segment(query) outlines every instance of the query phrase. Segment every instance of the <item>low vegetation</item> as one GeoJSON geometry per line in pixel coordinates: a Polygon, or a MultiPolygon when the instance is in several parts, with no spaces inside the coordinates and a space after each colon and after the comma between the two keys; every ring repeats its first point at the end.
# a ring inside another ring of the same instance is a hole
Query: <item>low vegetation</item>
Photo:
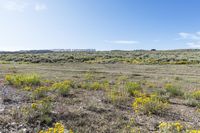
{"type": "Polygon", "coordinates": [[[200,130],[191,129],[186,125],[184,125],[179,122],[161,122],[159,125],[159,133],[199,133],[200,131],[200,130]]]}
{"type": "Polygon", "coordinates": [[[8,74],[10,75],[6,75],[5,79],[8,83],[9,85],[13,85],[17,87],[24,86],[35,86],[40,85],[41,81],[41,79],[39,75],[35,74],[16,74],[12,75],[8,74]]]}
{"type": "Polygon", "coordinates": [[[199,54],[199,50],[185,50],[163,51],[155,51],[141,50],[137,50],[135,51],[109,51],[87,52],[54,52],[50,51],[44,52],[40,51],[36,52],[35,51],[26,53],[27,52],[5,53],[0,53],[0,63],[4,64],[8,64],[13,62],[26,63],[70,63],[74,62],[89,63],[104,63],[108,64],[117,63],[138,64],[164,64],[162,65],[169,64],[183,64],[181,65],[190,64],[199,64],[200,62],[199,54]]]}
{"type": "Polygon", "coordinates": [[[65,96],[69,93],[70,89],[72,86],[72,82],[70,81],[62,81],[64,82],[60,82],[54,83],[51,87],[51,89],[57,91],[59,95],[64,96],[65,96]]]}
{"type": "Polygon", "coordinates": [[[131,96],[137,96],[142,90],[142,88],[140,84],[135,82],[128,82],[127,84],[126,82],[125,88],[131,96]]]}
{"type": "Polygon", "coordinates": [[[169,103],[165,103],[162,101],[155,95],[145,96],[146,95],[139,97],[135,98],[135,99],[132,105],[135,112],[137,113],[152,114],[159,114],[167,111],[169,105],[167,104],[169,103]]]}
{"type": "Polygon", "coordinates": [[[42,86],[43,87],[39,87],[34,90],[32,94],[33,99],[38,99],[43,98],[48,95],[47,94],[47,93],[49,89],[48,87],[42,86]]]}
{"type": "Polygon", "coordinates": [[[177,97],[182,97],[184,94],[180,88],[176,86],[172,86],[174,85],[167,83],[169,84],[165,84],[164,88],[166,89],[167,93],[170,93],[168,94],[172,97],[174,97],[179,96],[177,97]]]}
{"type": "MultiPolygon", "coordinates": [[[[40,133],[51,133],[102,132],[118,132],[131,133],[142,132],[165,133],[198,133],[200,128],[199,122],[200,98],[200,93],[198,89],[198,80],[171,75],[167,78],[162,75],[165,71],[156,75],[158,67],[164,68],[160,65],[155,67],[148,67],[152,73],[145,73],[147,68],[141,70],[141,74],[134,74],[135,71],[139,71],[141,66],[137,66],[137,70],[133,70],[131,65],[129,68],[131,72],[122,71],[119,67],[112,71],[101,72],[103,67],[109,70],[114,68],[115,65],[109,68],[109,65],[100,65],[94,66],[101,70],[96,72],[94,68],[82,70],[78,69],[83,66],[78,66],[75,74],[65,68],[57,69],[60,64],[55,66],[51,70],[44,68],[39,74],[33,73],[23,75],[23,71],[16,68],[12,70],[8,69],[6,76],[0,80],[0,91],[2,94],[0,98],[4,99],[0,103],[0,112],[3,110],[2,114],[0,113],[0,131],[11,132],[13,127],[21,132],[25,131],[40,133]],[[51,79],[40,74],[46,74],[47,71],[52,75],[51,79]],[[61,78],[56,78],[60,70],[61,78]],[[189,83],[195,84],[195,87],[189,83]],[[55,69],[56,72],[50,71],[55,69]],[[153,80],[152,75],[155,75],[153,80]],[[180,86],[183,84],[185,87],[180,86]],[[7,107],[2,109],[3,106],[7,107]]],[[[88,63],[101,62],[103,60],[110,61],[115,63],[119,61],[124,61],[130,53],[129,52],[121,57],[115,58],[113,62],[113,57],[99,57],[92,60],[82,61],[88,63]]],[[[144,57],[150,62],[155,61],[151,58],[144,57]]],[[[87,56],[90,53],[81,53],[87,56]]],[[[34,56],[42,56],[37,54],[34,56]]],[[[75,54],[74,56],[79,56],[75,54]]],[[[129,63],[134,63],[130,61],[129,63]]]]}
{"type": "Polygon", "coordinates": [[[65,129],[63,124],[58,122],[54,124],[56,125],[52,128],[50,128],[44,131],[45,130],[43,130],[38,133],[72,133],[74,132],[70,129],[71,130],[67,130],[65,129]]]}

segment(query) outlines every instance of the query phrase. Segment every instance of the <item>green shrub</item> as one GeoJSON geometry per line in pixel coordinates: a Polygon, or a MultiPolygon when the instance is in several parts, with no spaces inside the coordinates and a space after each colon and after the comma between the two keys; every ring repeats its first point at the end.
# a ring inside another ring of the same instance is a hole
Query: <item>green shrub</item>
{"type": "Polygon", "coordinates": [[[192,93],[192,97],[197,100],[200,100],[200,91],[196,91],[192,93]]]}
{"type": "Polygon", "coordinates": [[[39,120],[41,123],[50,124],[52,121],[51,115],[52,107],[52,103],[50,98],[48,97],[46,97],[42,99],[35,102],[31,104],[31,106],[26,107],[22,110],[23,114],[23,115],[28,122],[34,123],[34,122],[39,120]]]}
{"type": "Polygon", "coordinates": [[[162,122],[161,124],[160,122],[159,129],[159,133],[180,133],[185,132],[185,128],[184,127],[181,123],[177,122],[162,122]]]}
{"type": "Polygon", "coordinates": [[[164,88],[166,89],[167,93],[169,93],[171,97],[179,96],[183,96],[184,94],[179,87],[174,86],[171,84],[165,84],[164,88]]]}
{"type": "Polygon", "coordinates": [[[170,94],[168,93],[167,92],[165,89],[157,89],[155,92],[155,93],[160,100],[164,102],[168,102],[170,98],[170,94]]]}
{"type": "Polygon", "coordinates": [[[25,91],[32,91],[32,88],[30,86],[26,86],[22,89],[25,91]]]}
{"type": "Polygon", "coordinates": [[[149,88],[156,88],[156,84],[152,82],[146,82],[146,86],[149,88]]]}
{"type": "Polygon", "coordinates": [[[84,82],[80,83],[80,88],[85,89],[89,89],[90,88],[90,84],[87,82],[84,82]]]}
{"type": "Polygon", "coordinates": [[[129,95],[127,91],[123,91],[125,90],[119,88],[118,86],[113,86],[115,87],[111,86],[113,87],[109,86],[112,87],[106,90],[106,96],[108,100],[114,103],[122,103],[126,102],[129,98],[129,96],[127,95],[129,95]]]}
{"type": "Polygon", "coordinates": [[[39,75],[35,74],[8,74],[10,75],[6,75],[5,78],[5,80],[9,83],[7,84],[13,85],[17,87],[24,86],[36,86],[40,84],[41,83],[41,79],[39,75]]]}
{"type": "Polygon", "coordinates": [[[52,89],[57,91],[59,95],[65,96],[69,93],[70,89],[72,86],[72,82],[70,81],[64,81],[62,82],[54,83],[51,88],[52,88],[52,89]]]}
{"type": "Polygon", "coordinates": [[[98,82],[95,82],[91,84],[90,87],[91,89],[96,90],[102,89],[102,85],[98,82]]]}
{"type": "Polygon", "coordinates": [[[56,124],[55,122],[55,126],[44,131],[44,130],[39,131],[38,133],[72,133],[74,132],[70,129],[71,130],[65,130],[64,125],[61,123],[57,122],[56,124]]]}
{"type": "Polygon", "coordinates": [[[95,77],[94,76],[92,72],[89,72],[85,74],[84,77],[85,80],[88,81],[94,80],[95,77]]]}
{"type": "Polygon", "coordinates": [[[114,90],[109,90],[111,91],[106,91],[107,96],[108,100],[109,100],[114,103],[118,103],[125,102],[128,98],[128,96],[124,93],[120,91],[114,90]]]}
{"type": "Polygon", "coordinates": [[[121,85],[125,84],[128,79],[128,77],[126,76],[119,76],[117,79],[117,83],[118,85],[123,84],[121,85]]]}
{"type": "Polygon", "coordinates": [[[192,129],[190,125],[185,124],[178,122],[161,122],[158,127],[159,130],[157,131],[160,133],[199,133],[200,131],[199,129],[192,129]]]}
{"type": "MultiPolygon", "coordinates": [[[[80,85],[80,86],[82,89],[86,89],[91,90],[89,89],[94,90],[98,90],[103,89],[104,85],[105,85],[107,84],[102,83],[102,84],[98,82],[92,82],[94,83],[86,82],[82,82],[80,85]]],[[[105,86],[105,87],[106,87],[107,86],[105,86]]]]}
{"type": "Polygon", "coordinates": [[[142,88],[140,84],[135,82],[128,82],[127,84],[126,82],[125,88],[131,96],[135,96],[135,92],[143,91],[142,90],[142,88]]]}
{"type": "Polygon", "coordinates": [[[136,113],[152,114],[156,114],[161,113],[167,110],[168,108],[168,103],[166,102],[161,101],[157,96],[158,95],[153,95],[147,96],[143,95],[143,96],[135,98],[135,100],[132,105],[133,108],[136,113]]]}
{"type": "Polygon", "coordinates": [[[109,90],[111,88],[111,84],[110,86],[109,81],[105,80],[106,81],[103,81],[102,85],[102,89],[107,90],[109,90]]]}
{"type": "Polygon", "coordinates": [[[175,81],[176,79],[177,81],[183,79],[180,77],[175,77],[175,81]]]}
{"type": "Polygon", "coordinates": [[[47,96],[47,93],[49,89],[50,88],[46,87],[42,86],[44,87],[39,87],[34,90],[32,94],[33,99],[39,99],[44,97],[47,96]]]}

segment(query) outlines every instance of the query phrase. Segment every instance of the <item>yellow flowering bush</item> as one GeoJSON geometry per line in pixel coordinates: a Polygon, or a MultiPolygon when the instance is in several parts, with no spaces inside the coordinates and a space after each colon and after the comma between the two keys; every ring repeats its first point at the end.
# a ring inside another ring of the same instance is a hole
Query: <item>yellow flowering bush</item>
{"type": "Polygon", "coordinates": [[[196,91],[192,93],[192,97],[197,100],[200,100],[200,91],[196,91]]]}
{"type": "Polygon", "coordinates": [[[40,76],[36,74],[8,74],[10,75],[6,75],[5,78],[5,80],[9,83],[7,84],[13,85],[17,87],[24,86],[28,86],[39,85],[41,83],[40,76]]]}
{"type": "Polygon", "coordinates": [[[42,86],[43,87],[39,87],[34,90],[32,94],[33,99],[37,99],[42,98],[46,96],[49,89],[48,87],[42,86]]]}
{"type": "Polygon", "coordinates": [[[198,130],[194,129],[187,129],[186,125],[184,125],[179,122],[163,122],[159,124],[159,133],[200,133],[200,132],[199,128],[198,130]]]}
{"type": "Polygon", "coordinates": [[[32,88],[30,86],[26,86],[22,89],[25,91],[32,91],[32,88]]]}
{"type": "Polygon", "coordinates": [[[38,133],[72,133],[74,132],[70,129],[71,130],[66,130],[64,129],[64,125],[61,123],[57,122],[53,128],[50,128],[45,131],[43,130],[38,133]]]}
{"type": "Polygon", "coordinates": [[[135,100],[132,105],[132,106],[135,111],[135,112],[139,113],[141,112],[145,114],[155,114],[163,112],[167,110],[168,108],[168,103],[162,101],[156,96],[158,95],[153,95],[147,96],[143,95],[143,96],[135,98],[135,100]]]}
{"type": "Polygon", "coordinates": [[[47,98],[43,98],[42,100],[37,101],[37,102],[32,104],[31,107],[34,109],[38,109],[36,110],[44,114],[47,113],[45,114],[50,113],[51,109],[52,111],[52,106],[51,99],[49,97],[45,97],[47,98]]]}
{"type": "Polygon", "coordinates": [[[169,133],[167,132],[174,133],[180,133],[185,130],[183,125],[180,124],[182,123],[176,122],[162,122],[161,124],[160,122],[159,128],[159,132],[162,133],[169,133]]]}
{"type": "Polygon", "coordinates": [[[127,84],[126,82],[125,88],[129,93],[132,97],[133,96],[138,95],[136,94],[142,91],[142,88],[140,84],[135,82],[128,82],[127,84]]]}
{"type": "Polygon", "coordinates": [[[186,133],[200,133],[200,130],[190,130],[186,133]]]}
{"type": "Polygon", "coordinates": [[[36,103],[32,103],[31,106],[32,109],[36,110],[38,106],[36,103]]]}
{"type": "Polygon", "coordinates": [[[38,100],[33,103],[29,106],[24,107],[22,111],[24,119],[28,121],[30,121],[35,122],[33,121],[38,120],[42,123],[46,123],[47,124],[51,123],[52,119],[51,117],[52,107],[51,99],[48,97],[44,98],[42,100],[38,100]]]}
{"type": "Polygon", "coordinates": [[[102,85],[98,82],[93,82],[90,86],[91,89],[96,90],[102,89],[102,85]]]}
{"type": "Polygon", "coordinates": [[[57,91],[60,95],[64,96],[68,94],[70,90],[70,87],[72,87],[72,82],[67,80],[66,81],[55,83],[53,84],[51,88],[53,88],[51,89],[57,91]]]}

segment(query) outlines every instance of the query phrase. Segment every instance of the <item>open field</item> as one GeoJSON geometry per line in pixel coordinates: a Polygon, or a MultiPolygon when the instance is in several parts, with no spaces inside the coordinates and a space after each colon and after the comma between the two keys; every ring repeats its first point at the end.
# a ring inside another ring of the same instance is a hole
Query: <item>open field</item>
{"type": "Polygon", "coordinates": [[[99,64],[77,63],[53,64],[55,63],[37,64],[11,64],[0,64],[1,88],[1,92],[3,97],[3,85],[7,91],[5,100],[2,96],[1,99],[0,127],[2,132],[27,132],[29,131],[34,132],[51,127],[56,122],[60,122],[64,125],[66,129],[70,129],[77,133],[82,132],[125,132],[162,132],[158,125],[163,122],[176,123],[181,124],[182,128],[179,130],[182,132],[186,132],[186,126],[189,133],[189,129],[200,129],[199,100],[189,96],[189,95],[200,89],[200,65],[137,65],[117,63],[115,64],[99,64]],[[25,113],[20,112],[20,110],[28,107],[39,100],[44,98],[32,99],[32,94],[37,87],[31,86],[33,90],[24,89],[25,85],[8,85],[8,84],[4,77],[9,74],[16,75],[20,73],[36,73],[41,76],[41,86],[50,86],[55,83],[62,81],[69,80],[73,81],[73,85],[66,96],[57,95],[57,91],[52,91],[48,90],[45,97],[51,98],[50,102],[52,107],[53,108],[49,109],[48,116],[26,116],[25,113]],[[163,110],[158,108],[153,111],[144,112],[144,109],[137,112],[133,104],[140,95],[131,95],[125,90],[127,82],[138,83],[142,89],[140,93],[145,95],[143,99],[151,97],[151,94],[155,94],[164,99],[164,103],[158,101],[158,104],[168,104],[167,108],[163,110]],[[165,92],[167,83],[178,89],[176,93],[170,92],[165,92]]]}
{"type": "Polygon", "coordinates": [[[0,0],[0,14],[1,18],[0,25],[0,133],[200,133],[200,21],[200,17],[198,17],[200,10],[200,0],[102,0],[63,0],[59,1],[53,0],[0,0]]]}

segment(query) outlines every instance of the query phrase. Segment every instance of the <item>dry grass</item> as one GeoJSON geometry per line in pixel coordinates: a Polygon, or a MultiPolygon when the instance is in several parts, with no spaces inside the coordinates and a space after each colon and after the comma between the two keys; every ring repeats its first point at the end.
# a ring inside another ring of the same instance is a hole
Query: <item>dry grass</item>
{"type": "MultiPolygon", "coordinates": [[[[7,130],[3,125],[8,125],[14,121],[16,125],[24,124],[24,120],[30,120],[24,127],[31,131],[38,131],[41,129],[47,129],[53,126],[54,122],[61,121],[67,129],[72,129],[76,132],[112,132],[126,132],[142,130],[144,132],[163,130],[158,128],[159,122],[166,122],[170,121],[174,122],[179,121],[182,123],[192,125],[191,129],[199,129],[200,127],[198,122],[200,119],[197,109],[199,102],[199,97],[200,79],[198,74],[199,70],[199,65],[192,65],[188,66],[184,65],[175,65],[171,66],[163,65],[139,65],[117,64],[89,64],[72,63],[63,65],[57,64],[16,64],[16,71],[11,71],[12,64],[1,64],[0,69],[2,80],[7,73],[11,76],[20,73],[33,73],[37,72],[41,77],[40,80],[40,84],[25,84],[21,84],[21,79],[16,90],[14,82],[7,87],[8,92],[5,94],[7,98],[4,103],[0,105],[8,107],[5,114],[0,116],[4,118],[3,124],[0,124],[0,128],[7,130]],[[11,119],[14,118],[23,118],[24,114],[20,114],[17,107],[28,108],[32,107],[32,112],[30,117],[28,114],[26,119],[11,119]],[[138,108],[142,113],[138,115],[132,107],[133,102],[138,100],[138,108]],[[49,103],[50,106],[41,104],[41,100],[46,98],[50,98],[49,103]],[[165,102],[169,102],[168,104],[169,108],[164,108],[165,102]],[[134,123],[130,124],[130,120],[134,117],[134,123]],[[156,99],[151,96],[157,94],[156,99]],[[34,96],[33,100],[28,96],[34,96]],[[188,95],[188,99],[183,97],[188,95]],[[41,127],[36,129],[39,124],[41,127]],[[30,127],[35,128],[34,130],[30,129],[30,127]],[[179,89],[175,87],[179,85],[179,89]],[[16,111],[12,112],[14,108],[16,111]]],[[[13,81],[8,78],[7,81],[13,81]]]]}

